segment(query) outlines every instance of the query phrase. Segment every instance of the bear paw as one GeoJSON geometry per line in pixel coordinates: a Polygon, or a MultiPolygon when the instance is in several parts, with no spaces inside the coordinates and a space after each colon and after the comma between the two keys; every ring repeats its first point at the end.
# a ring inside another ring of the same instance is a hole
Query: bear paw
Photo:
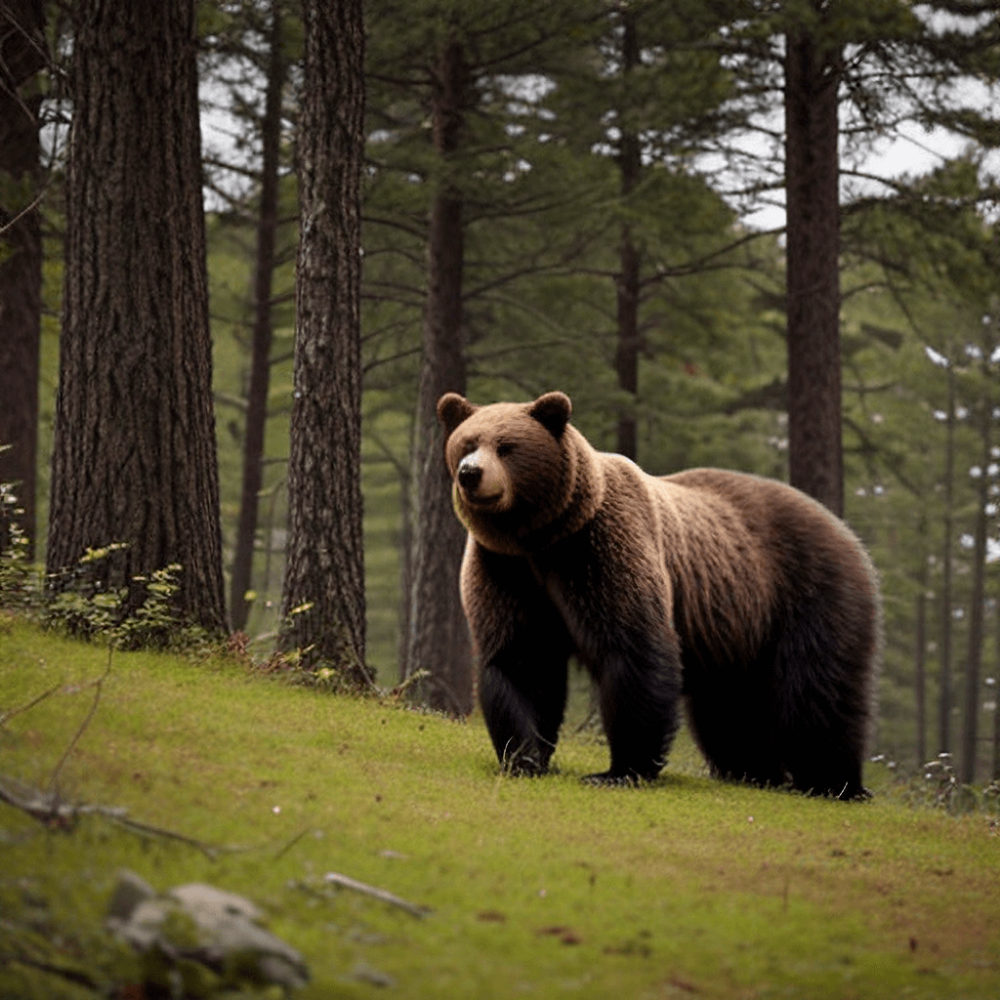
{"type": "Polygon", "coordinates": [[[547,763],[539,761],[533,757],[521,754],[515,757],[505,759],[501,765],[501,772],[507,775],[518,777],[537,777],[555,772],[557,768],[550,768],[547,763]]]}
{"type": "Polygon", "coordinates": [[[619,774],[609,771],[583,776],[582,782],[593,786],[628,787],[639,787],[655,779],[655,777],[645,777],[635,772],[629,772],[625,774],[619,774]]]}

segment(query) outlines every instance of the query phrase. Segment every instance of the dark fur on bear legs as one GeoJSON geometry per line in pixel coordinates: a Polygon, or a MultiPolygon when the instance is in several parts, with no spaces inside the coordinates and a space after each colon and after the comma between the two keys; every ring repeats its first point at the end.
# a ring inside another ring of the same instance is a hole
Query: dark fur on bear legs
{"type": "Polygon", "coordinates": [[[490,552],[471,539],[463,567],[463,592],[465,608],[480,659],[479,700],[501,769],[512,774],[535,775],[546,773],[564,716],[567,694],[568,662],[573,647],[565,626],[523,560],[490,552]]]}
{"type": "MultiPolygon", "coordinates": [[[[666,604],[661,600],[642,600],[628,589],[617,588],[604,560],[596,556],[607,544],[590,538],[584,546],[577,537],[565,552],[557,545],[544,557],[528,560],[491,553],[470,539],[463,570],[463,590],[469,622],[480,657],[480,699],[486,725],[502,768],[516,774],[541,774],[547,770],[565,710],[568,658],[577,652],[597,684],[603,724],[611,755],[610,769],[584,779],[593,784],[627,784],[656,779],[664,764],[676,730],[680,682],[679,655],[666,604]],[[616,625],[600,631],[589,628],[600,610],[616,625]]],[[[600,534],[599,520],[582,531],[600,534]]]]}
{"type": "Polygon", "coordinates": [[[681,683],[679,647],[671,621],[669,586],[648,586],[647,579],[663,575],[655,565],[645,565],[642,552],[627,552],[633,576],[624,586],[613,554],[624,544],[610,528],[607,515],[599,512],[582,530],[529,560],[572,638],[574,648],[597,686],[602,722],[611,757],[609,770],[585,777],[591,784],[633,784],[656,779],[662,769],[677,729],[681,683]]]}

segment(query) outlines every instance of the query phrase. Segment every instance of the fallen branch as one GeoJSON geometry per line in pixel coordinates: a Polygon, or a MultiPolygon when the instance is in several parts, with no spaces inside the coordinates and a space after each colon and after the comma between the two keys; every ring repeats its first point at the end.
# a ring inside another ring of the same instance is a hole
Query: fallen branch
{"type": "Polygon", "coordinates": [[[113,807],[78,805],[65,801],[57,792],[40,790],[23,784],[11,778],[0,775],[0,800],[26,813],[46,826],[67,830],[74,828],[78,817],[85,814],[97,813],[116,819],[122,818],[126,810],[113,807]]]}
{"type": "Polygon", "coordinates": [[[426,908],[409,902],[385,890],[372,886],[336,872],[327,872],[324,877],[325,882],[368,895],[388,904],[403,909],[415,917],[422,918],[430,911],[426,908]]]}
{"type": "Polygon", "coordinates": [[[198,849],[211,860],[215,860],[220,854],[250,851],[253,847],[239,846],[215,847],[190,836],[130,818],[125,808],[121,807],[71,803],[63,799],[58,792],[40,790],[23,784],[15,779],[0,775],[0,801],[19,809],[48,827],[71,831],[80,817],[86,815],[100,816],[136,833],[154,836],[176,841],[198,849]]]}
{"type": "MultiPolygon", "coordinates": [[[[431,912],[429,908],[414,904],[385,890],[370,885],[335,872],[329,872],[324,875],[324,881],[332,885],[352,890],[364,894],[388,904],[404,910],[416,918],[422,919],[431,912]]],[[[324,898],[330,898],[329,894],[319,891],[307,883],[299,882],[295,885],[303,891],[324,898]]]]}
{"type": "Polygon", "coordinates": [[[276,861],[280,859],[305,837],[309,830],[307,827],[293,837],[290,841],[283,845],[279,851],[274,856],[274,860],[276,861]]]}
{"type": "Polygon", "coordinates": [[[49,784],[49,793],[54,796],[57,792],[57,784],[60,773],[67,760],[77,744],[89,726],[97,710],[104,682],[110,674],[112,662],[113,647],[109,646],[107,667],[101,677],[91,683],[95,689],[95,694],[89,711],[64,751],[52,773],[49,784]]]}
{"type": "Polygon", "coordinates": [[[0,730],[4,727],[9,720],[31,709],[60,690],[62,683],[61,681],[54,686],[36,697],[26,704],[9,710],[5,712],[0,713],[0,730]]]}
{"type": "Polygon", "coordinates": [[[179,842],[195,848],[200,851],[210,860],[214,861],[221,853],[237,853],[254,849],[250,847],[235,845],[220,847],[211,846],[196,838],[129,818],[124,810],[120,810],[110,807],[91,807],[91,811],[107,817],[120,826],[137,833],[155,836],[179,842]]]}

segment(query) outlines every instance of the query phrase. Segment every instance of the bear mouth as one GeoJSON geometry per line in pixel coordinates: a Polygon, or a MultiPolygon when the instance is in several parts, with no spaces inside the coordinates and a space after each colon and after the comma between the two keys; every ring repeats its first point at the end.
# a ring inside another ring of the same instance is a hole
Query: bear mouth
{"type": "Polygon", "coordinates": [[[479,495],[473,494],[463,491],[463,495],[467,504],[473,507],[482,507],[484,508],[497,506],[501,501],[503,496],[502,492],[488,495],[479,495]]]}

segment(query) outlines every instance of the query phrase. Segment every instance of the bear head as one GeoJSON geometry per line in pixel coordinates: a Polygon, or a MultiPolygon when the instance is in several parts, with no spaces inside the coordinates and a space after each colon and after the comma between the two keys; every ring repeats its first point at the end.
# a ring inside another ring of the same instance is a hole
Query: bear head
{"type": "Polygon", "coordinates": [[[549,544],[573,530],[593,513],[592,488],[584,485],[594,454],[583,437],[568,424],[573,407],[567,394],[550,391],[529,404],[497,403],[478,407],[457,393],[447,393],[438,400],[437,415],[445,431],[445,460],[453,482],[453,501],[458,517],[474,537],[488,549],[507,555],[525,555],[549,544]]]}

